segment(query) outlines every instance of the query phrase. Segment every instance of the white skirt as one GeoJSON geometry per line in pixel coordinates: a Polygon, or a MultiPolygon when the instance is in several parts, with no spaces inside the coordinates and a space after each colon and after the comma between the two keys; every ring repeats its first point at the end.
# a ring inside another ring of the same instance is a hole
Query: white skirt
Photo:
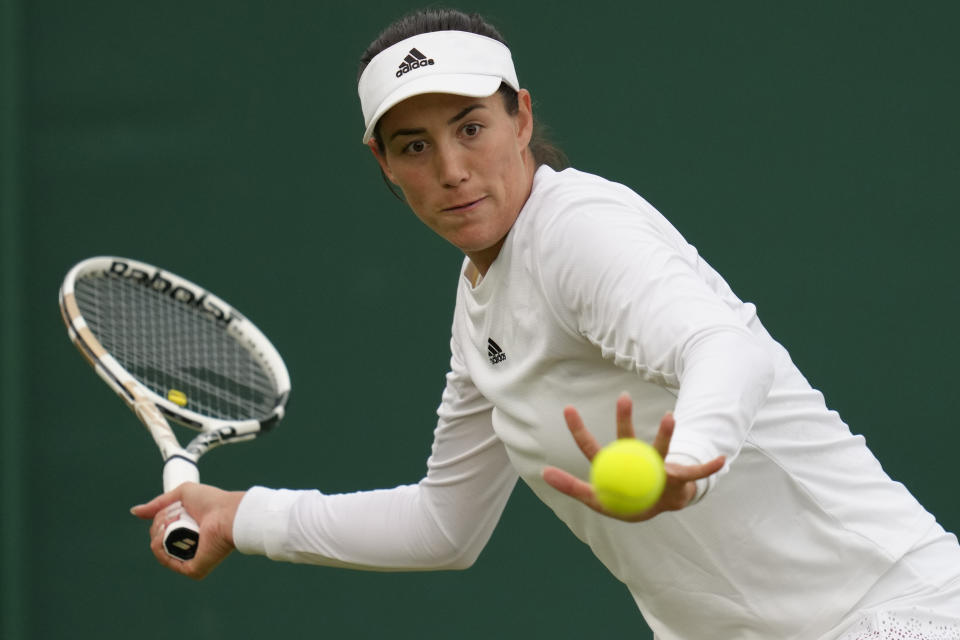
{"type": "Polygon", "coordinates": [[[960,547],[955,536],[936,524],[922,541],[881,578],[865,596],[844,623],[838,627],[840,635],[829,635],[838,640],[960,640],[960,547]]]}

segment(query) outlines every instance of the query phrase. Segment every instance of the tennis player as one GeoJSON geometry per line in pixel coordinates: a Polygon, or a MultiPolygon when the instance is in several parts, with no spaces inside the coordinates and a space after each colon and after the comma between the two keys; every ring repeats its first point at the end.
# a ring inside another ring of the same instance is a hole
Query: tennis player
{"type": "Polygon", "coordinates": [[[359,91],[365,125],[363,141],[419,220],[466,254],[458,282],[449,367],[425,476],[418,484],[342,495],[255,487],[239,494],[191,484],[133,509],[142,518],[153,518],[152,547],[160,562],[183,574],[202,578],[233,549],[281,560],[360,569],[463,569],[475,561],[492,533],[518,477],[522,479],[628,588],[658,639],[960,639],[960,545],[902,486],[889,478],[864,443],[824,402],[762,325],[752,304],[744,303],[653,206],[625,186],[563,166],[562,156],[537,136],[530,95],[518,82],[510,51],[497,31],[478,17],[439,9],[412,15],[390,26],[363,55],[359,91]],[[650,511],[620,518],[602,511],[585,479],[597,445],[615,439],[619,425],[665,453],[669,487],[650,511]],[[201,524],[201,543],[196,559],[184,563],[168,557],[158,545],[168,506],[179,499],[201,524]]]}

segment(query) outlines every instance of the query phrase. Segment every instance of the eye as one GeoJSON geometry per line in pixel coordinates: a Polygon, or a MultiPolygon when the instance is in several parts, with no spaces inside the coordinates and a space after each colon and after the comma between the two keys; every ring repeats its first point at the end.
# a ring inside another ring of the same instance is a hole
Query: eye
{"type": "Polygon", "coordinates": [[[414,140],[407,144],[403,147],[402,152],[407,155],[416,155],[421,153],[425,151],[427,147],[426,141],[421,140],[414,140]]]}
{"type": "Polygon", "coordinates": [[[482,128],[482,125],[475,123],[468,123],[462,127],[461,132],[467,137],[472,138],[478,136],[482,128]]]}

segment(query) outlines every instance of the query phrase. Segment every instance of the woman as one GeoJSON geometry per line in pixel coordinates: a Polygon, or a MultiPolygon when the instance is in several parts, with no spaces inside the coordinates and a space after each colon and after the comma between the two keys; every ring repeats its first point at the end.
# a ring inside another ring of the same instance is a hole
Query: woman
{"type": "Polygon", "coordinates": [[[363,138],[387,178],[423,223],[464,252],[451,340],[451,361],[426,475],[417,485],[343,495],[255,488],[238,494],[190,484],[134,509],[137,516],[154,519],[151,546],[160,562],[193,578],[204,576],[234,548],[283,560],[365,569],[454,569],[470,567],[492,533],[517,478],[521,478],[630,590],[657,638],[960,638],[960,547],[901,485],[890,480],[865,445],[822,400],[760,323],[753,305],[743,303],[666,220],[639,196],[623,186],[570,169],[558,172],[560,155],[536,136],[530,96],[518,83],[509,51],[498,32],[479,18],[452,11],[429,11],[405,18],[388,28],[363,56],[359,90],[366,127],[363,138]],[[584,478],[600,443],[632,435],[652,442],[666,459],[668,486],[658,503],[645,512],[620,517],[604,512],[584,478]],[[165,556],[159,545],[163,526],[176,513],[178,500],[200,522],[202,533],[197,559],[183,563],[165,556]]]}

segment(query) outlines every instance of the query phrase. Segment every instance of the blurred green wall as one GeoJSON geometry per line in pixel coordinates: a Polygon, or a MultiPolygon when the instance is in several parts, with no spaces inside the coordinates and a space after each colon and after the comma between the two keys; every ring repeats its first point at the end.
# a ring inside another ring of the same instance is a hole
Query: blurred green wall
{"type": "MultiPolygon", "coordinates": [[[[160,460],[144,429],[77,356],[65,335],[56,307],[56,290],[69,265],[92,254],[113,253],[156,263],[211,287],[254,319],[287,357],[294,389],[287,421],[266,439],[212,453],[200,466],[204,480],[230,489],[259,484],[337,492],[415,482],[424,469],[444,373],[459,254],[425,229],[386,191],[364,146],[355,87],[356,58],[382,26],[418,4],[393,2],[3,0],[2,5],[2,309],[2,638],[167,637],[484,638],[594,637],[599,629],[638,638],[650,637],[628,594],[526,489],[519,486],[489,547],[470,571],[444,574],[375,574],[288,565],[235,555],[204,582],[193,583],[159,568],[148,551],[146,527],[126,512],[158,491],[160,460]]],[[[891,476],[904,482],[949,530],[960,531],[953,467],[958,437],[956,241],[960,168],[957,2],[512,2],[492,0],[458,5],[485,13],[510,40],[522,84],[534,94],[535,110],[579,168],[627,183],[660,208],[745,299],[757,302],[764,323],[856,432],[863,433],[891,476]]]]}

